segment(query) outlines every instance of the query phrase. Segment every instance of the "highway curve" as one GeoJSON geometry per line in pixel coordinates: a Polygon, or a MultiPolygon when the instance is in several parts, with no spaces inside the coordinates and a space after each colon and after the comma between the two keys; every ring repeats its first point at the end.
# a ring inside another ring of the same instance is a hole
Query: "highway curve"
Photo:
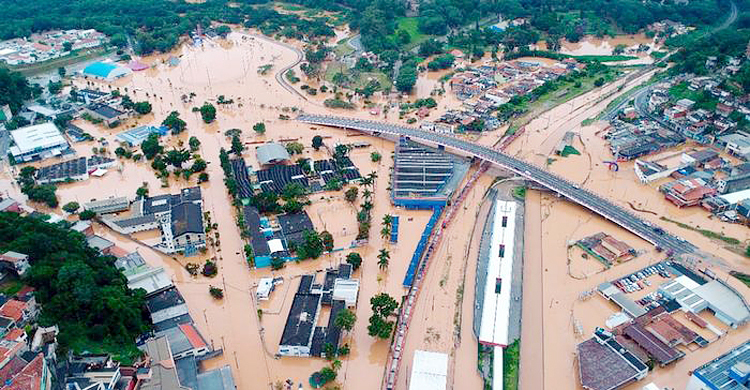
{"type": "Polygon", "coordinates": [[[286,72],[293,68],[302,62],[304,58],[304,55],[302,51],[296,47],[267,37],[262,35],[258,35],[254,34],[255,37],[276,44],[280,45],[295,52],[297,57],[296,61],[280,69],[275,75],[276,80],[283,88],[307,101],[307,97],[294,88],[287,80],[285,77],[286,72]]]}

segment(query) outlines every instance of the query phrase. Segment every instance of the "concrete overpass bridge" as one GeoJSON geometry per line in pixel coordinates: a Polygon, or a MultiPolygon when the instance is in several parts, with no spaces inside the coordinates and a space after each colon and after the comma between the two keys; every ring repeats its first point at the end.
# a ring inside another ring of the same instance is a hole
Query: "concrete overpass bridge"
{"type": "Polygon", "coordinates": [[[668,233],[661,228],[650,223],[631,212],[563,178],[531,164],[490,148],[459,139],[450,135],[426,131],[410,127],[363,119],[321,115],[301,114],[296,119],[301,122],[364,132],[377,136],[384,135],[403,136],[452,149],[483,160],[488,161],[549,189],[583,206],[631,232],[654,245],[670,253],[678,254],[695,252],[698,248],[683,239],[668,233]]]}

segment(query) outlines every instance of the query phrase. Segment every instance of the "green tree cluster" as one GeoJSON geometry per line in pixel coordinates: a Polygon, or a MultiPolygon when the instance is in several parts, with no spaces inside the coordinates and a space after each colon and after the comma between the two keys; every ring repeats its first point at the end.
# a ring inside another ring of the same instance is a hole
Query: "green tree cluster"
{"type": "Polygon", "coordinates": [[[145,290],[129,290],[127,280],[115,266],[115,257],[101,255],[98,251],[88,246],[84,235],[64,228],[57,224],[50,224],[35,218],[20,216],[14,213],[0,213],[0,249],[4,251],[11,250],[29,255],[32,267],[25,281],[36,289],[35,295],[42,308],[39,320],[40,326],[58,325],[61,331],[57,338],[61,348],[58,353],[68,351],[103,350],[123,359],[132,359],[140,354],[135,347],[135,338],[149,329],[148,314],[144,305],[145,290]]]}
{"type": "Polygon", "coordinates": [[[31,201],[36,202],[43,203],[52,208],[56,208],[58,206],[59,202],[56,195],[56,186],[49,184],[40,185],[36,183],[35,176],[37,169],[32,166],[26,166],[20,170],[18,181],[21,187],[21,190],[31,201]]]}
{"type": "Polygon", "coordinates": [[[173,111],[163,120],[162,125],[168,128],[172,131],[172,134],[178,134],[186,129],[186,122],[179,117],[179,112],[173,111]]]}
{"type": "Polygon", "coordinates": [[[395,321],[390,320],[390,317],[394,315],[395,311],[398,307],[398,302],[386,293],[381,293],[370,298],[371,308],[373,313],[369,319],[368,332],[369,336],[377,337],[381,339],[386,339],[390,337],[393,332],[395,321]]]}

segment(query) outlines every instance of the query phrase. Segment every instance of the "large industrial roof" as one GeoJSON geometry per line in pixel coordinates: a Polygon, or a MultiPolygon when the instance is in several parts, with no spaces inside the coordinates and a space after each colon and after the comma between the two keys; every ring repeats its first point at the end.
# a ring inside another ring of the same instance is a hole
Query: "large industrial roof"
{"type": "Polygon", "coordinates": [[[113,64],[100,62],[96,62],[84,67],[83,74],[106,79],[110,79],[122,76],[130,72],[128,68],[117,66],[113,64]]]}
{"type": "Polygon", "coordinates": [[[735,324],[739,324],[750,320],[750,312],[746,304],[738,294],[716,279],[701,286],[694,288],[693,292],[701,298],[705,300],[713,307],[714,311],[719,311],[723,314],[730,317],[735,324]]]}
{"type": "Polygon", "coordinates": [[[67,142],[56,126],[50,122],[29,126],[11,131],[11,136],[20,153],[23,154],[39,149],[43,149],[60,145],[67,145],[67,142]]]}
{"type": "Polygon", "coordinates": [[[283,145],[276,143],[266,143],[256,148],[256,152],[258,160],[261,165],[273,164],[288,160],[290,159],[290,156],[286,149],[283,145]]]}
{"type": "Polygon", "coordinates": [[[724,390],[743,390],[747,388],[743,385],[738,383],[729,376],[729,370],[738,365],[736,370],[743,367],[743,363],[747,366],[750,362],[750,340],[731,350],[725,354],[705,364],[692,373],[699,378],[705,383],[724,390]]]}

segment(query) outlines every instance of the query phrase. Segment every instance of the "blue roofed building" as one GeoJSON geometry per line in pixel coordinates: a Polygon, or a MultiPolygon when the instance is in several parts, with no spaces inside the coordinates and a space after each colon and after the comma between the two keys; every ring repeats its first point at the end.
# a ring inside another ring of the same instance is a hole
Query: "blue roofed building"
{"type": "Polygon", "coordinates": [[[685,390],[747,390],[750,386],[750,340],[698,368],[694,370],[685,390]]]}
{"type": "Polygon", "coordinates": [[[126,76],[131,73],[131,70],[127,68],[118,66],[110,63],[99,62],[95,62],[83,68],[82,75],[100,79],[111,80],[126,76]]]}

